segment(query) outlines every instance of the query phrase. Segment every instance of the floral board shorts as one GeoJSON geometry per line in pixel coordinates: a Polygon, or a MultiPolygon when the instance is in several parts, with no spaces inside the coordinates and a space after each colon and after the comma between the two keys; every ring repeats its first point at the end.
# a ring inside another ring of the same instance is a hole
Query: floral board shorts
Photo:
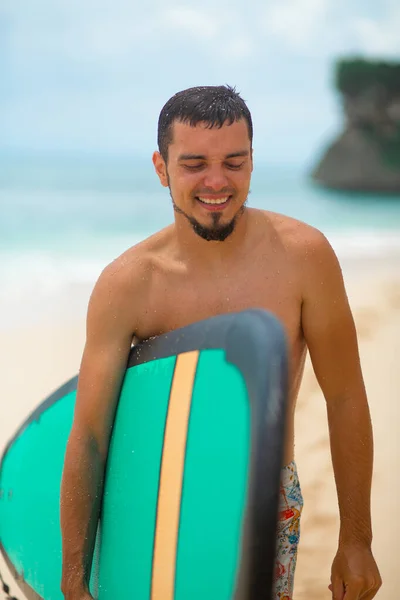
{"type": "Polygon", "coordinates": [[[293,596],[294,578],[297,557],[297,553],[300,534],[300,519],[303,506],[303,500],[295,462],[292,462],[282,469],[277,534],[277,547],[275,571],[273,600],[292,600],[293,596]]]}

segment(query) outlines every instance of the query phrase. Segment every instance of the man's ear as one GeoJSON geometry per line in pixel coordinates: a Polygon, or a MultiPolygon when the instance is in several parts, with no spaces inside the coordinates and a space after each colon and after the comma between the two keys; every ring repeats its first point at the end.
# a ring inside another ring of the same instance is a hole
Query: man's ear
{"type": "Polygon", "coordinates": [[[153,154],[152,160],[157,174],[160,180],[162,186],[168,187],[168,182],[167,167],[165,162],[163,158],[159,152],[155,151],[153,154]]]}

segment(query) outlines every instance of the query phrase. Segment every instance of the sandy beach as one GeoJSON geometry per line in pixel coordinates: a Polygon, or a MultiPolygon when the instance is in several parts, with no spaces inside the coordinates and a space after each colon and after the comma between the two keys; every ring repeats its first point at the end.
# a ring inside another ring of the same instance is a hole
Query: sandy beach
{"type": "MultiPolygon", "coordinates": [[[[400,434],[399,405],[400,373],[398,359],[400,351],[400,270],[397,262],[392,273],[377,268],[367,273],[367,269],[348,271],[346,279],[347,289],[357,328],[361,361],[369,400],[374,432],[375,454],[372,496],[373,549],[383,580],[383,585],[376,597],[380,600],[393,600],[398,597],[398,557],[393,550],[400,533],[400,525],[398,519],[392,517],[398,509],[397,482],[392,473],[397,473],[400,465],[399,438],[400,434]]],[[[336,493],[330,456],[325,402],[308,361],[298,404],[297,413],[297,439],[296,452],[300,478],[305,501],[294,600],[327,600],[332,598],[328,588],[331,564],[336,551],[339,520],[336,493]]]]}
{"type": "MultiPolygon", "coordinates": [[[[400,535],[400,524],[396,516],[398,507],[397,488],[397,475],[400,465],[399,454],[400,422],[399,418],[400,382],[400,261],[378,261],[372,265],[361,260],[344,266],[345,280],[358,331],[361,359],[371,409],[375,440],[375,456],[372,506],[374,535],[373,549],[385,584],[377,596],[378,600],[393,600],[397,599],[398,559],[395,549],[400,535]]],[[[338,508],[329,448],[325,403],[308,361],[298,403],[296,431],[296,456],[305,503],[296,581],[295,600],[327,600],[332,597],[328,589],[331,563],[335,553],[338,533],[338,508]]],[[[10,327],[0,331],[1,340],[0,355],[2,374],[3,409],[0,424],[0,447],[2,448],[29,413],[49,394],[78,371],[85,336],[84,306],[90,290],[81,288],[79,292],[85,300],[77,302],[75,314],[60,314],[36,324],[10,327]]],[[[23,597],[0,558],[0,571],[18,600],[23,597]]]]}

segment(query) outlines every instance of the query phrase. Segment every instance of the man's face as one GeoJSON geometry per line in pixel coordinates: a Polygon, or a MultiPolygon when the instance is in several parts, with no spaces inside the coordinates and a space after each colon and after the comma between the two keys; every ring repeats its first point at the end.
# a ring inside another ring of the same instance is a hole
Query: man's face
{"type": "Polygon", "coordinates": [[[173,140],[168,149],[168,164],[165,163],[159,153],[155,153],[153,160],[162,184],[169,187],[176,213],[187,219],[194,231],[204,239],[222,241],[227,238],[234,229],[238,216],[243,212],[249,191],[252,168],[252,154],[246,121],[242,120],[230,124],[209,129],[203,122],[194,127],[177,121],[173,126],[173,140]]]}

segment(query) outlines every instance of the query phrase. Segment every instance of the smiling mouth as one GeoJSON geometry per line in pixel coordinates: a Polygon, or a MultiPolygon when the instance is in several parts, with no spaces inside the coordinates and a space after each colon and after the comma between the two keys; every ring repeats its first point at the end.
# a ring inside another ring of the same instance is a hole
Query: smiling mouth
{"type": "Polygon", "coordinates": [[[216,198],[206,198],[201,196],[197,196],[196,199],[197,200],[207,208],[213,208],[217,209],[218,208],[222,208],[226,205],[228,204],[232,197],[232,196],[229,195],[227,196],[216,198]]]}

